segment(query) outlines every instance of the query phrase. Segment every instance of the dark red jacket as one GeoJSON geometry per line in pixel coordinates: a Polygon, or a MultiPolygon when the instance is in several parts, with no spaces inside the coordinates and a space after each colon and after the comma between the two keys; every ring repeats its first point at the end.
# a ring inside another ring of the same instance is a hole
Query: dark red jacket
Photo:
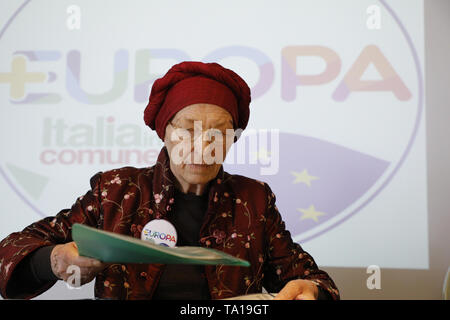
{"type": "MultiPolygon", "coordinates": [[[[211,297],[215,299],[260,292],[263,286],[268,292],[278,292],[290,279],[311,279],[334,299],[339,299],[338,289],[326,272],[319,270],[312,257],[293,241],[275,205],[275,196],[267,184],[250,178],[226,173],[222,167],[217,176],[210,184],[208,209],[200,233],[200,246],[217,249],[250,262],[251,267],[223,266],[204,266],[211,297]]],[[[16,298],[8,294],[8,282],[14,270],[21,260],[35,250],[43,246],[72,242],[71,227],[73,223],[81,223],[101,229],[140,238],[142,227],[151,220],[157,218],[171,219],[171,211],[174,201],[174,177],[169,168],[169,160],[166,148],[163,148],[155,165],[147,168],[126,167],[97,174],[91,178],[91,190],[77,199],[71,209],[62,210],[54,217],[48,217],[30,225],[21,232],[12,233],[0,243],[0,293],[5,298],[16,298]]],[[[97,275],[95,285],[95,296],[99,298],[134,299],[151,299],[164,267],[162,264],[114,264],[97,275]]],[[[50,283],[30,293],[25,287],[21,298],[31,298],[42,293],[55,283],[50,283]]]]}

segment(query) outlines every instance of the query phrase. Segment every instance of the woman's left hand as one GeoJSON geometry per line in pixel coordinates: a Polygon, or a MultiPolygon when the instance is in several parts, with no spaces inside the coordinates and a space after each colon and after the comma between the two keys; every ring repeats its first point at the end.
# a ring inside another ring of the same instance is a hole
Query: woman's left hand
{"type": "Polygon", "coordinates": [[[288,282],[282,290],[275,296],[274,300],[317,300],[318,294],[318,286],[313,282],[309,280],[298,279],[294,280],[288,282]]]}

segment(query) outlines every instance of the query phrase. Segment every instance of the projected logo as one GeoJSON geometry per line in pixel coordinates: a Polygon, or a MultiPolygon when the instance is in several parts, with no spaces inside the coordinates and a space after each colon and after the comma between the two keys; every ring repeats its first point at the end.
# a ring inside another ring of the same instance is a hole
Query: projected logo
{"type": "MultiPolygon", "coordinates": [[[[82,23],[78,31],[58,30],[55,26],[61,17],[48,16],[47,22],[37,27],[36,32],[46,35],[41,44],[30,39],[17,39],[18,18],[40,7],[33,1],[25,1],[15,12],[0,32],[0,46],[8,47],[7,55],[0,63],[0,88],[2,95],[2,150],[0,171],[8,185],[42,217],[54,214],[49,208],[55,194],[69,193],[73,186],[87,185],[79,175],[127,165],[142,167],[153,164],[162,145],[157,136],[144,126],[142,116],[152,83],[172,65],[185,60],[215,61],[235,70],[248,81],[252,89],[252,108],[249,128],[233,149],[243,148],[249,159],[245,165],[225,164],[226,171],[268,182],[277,197],[277,206],[295,240],[305,242],[333,228],[361,210],[376,197],[398,172],[416,140],[423,112],[423,92],[420,59],[408,32],[396,14],[384,1],[380,1],[385,22],[380,29],[368,30],[363,20],[359,29],[337,22],[329,21],[327,30],[314,30],[303,24],[310,12],[286,12],[286,16],[304,14],[306,18],[286,19],[286,26],[270,26],[260,34],[279,34],[271,41],[255,40],[255,45],[248,45],[244,34],[241,40],[238,24],[230,26],[230,34],[236,34],[235,46],[211,46],[200,39],[179,39],[177,29],[148,37],[131,36],[141,30],[156,30],[159,18],[144,20],[148,25],[139,25],[140,30],[132,30],[129,21],[121,21],[114,32],[114,42],[104,38],[111,33],[111,21],[101,21],[103,14],[96,15],[95,30],[82,23]],[[274,141],[258,139],[257,150],[251,148],[255,129],[279,129],[275,150],[274,141]],[[269,163],[276,151],[279,164],[274,175],[261,175],[261,163],[269,163]],[[311,29],[312,44],[306,44],[296,31],[311,29]],[[95,51],[89,45],[93,43],[99,46],[95,51]],[[178,41],[168,43],[172,37],[178,41]]],[[[97,9],[80,5],[81,14],[97,9]]],[[[60,12],[65,12],[64,4],[58,4],[60,12]]]]}

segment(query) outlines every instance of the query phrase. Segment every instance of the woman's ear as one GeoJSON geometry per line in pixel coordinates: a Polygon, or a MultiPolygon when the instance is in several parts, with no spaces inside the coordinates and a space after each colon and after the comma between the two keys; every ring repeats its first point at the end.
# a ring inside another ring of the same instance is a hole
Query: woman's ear
{"type": "Polygon", "coordinates": [[[167,125],[164,132],[165,132],[164,137],[164,141],[163,139],[164,146],[168,147],[167,146],[167,142],[169,141],[169,125],[167,125]]]}

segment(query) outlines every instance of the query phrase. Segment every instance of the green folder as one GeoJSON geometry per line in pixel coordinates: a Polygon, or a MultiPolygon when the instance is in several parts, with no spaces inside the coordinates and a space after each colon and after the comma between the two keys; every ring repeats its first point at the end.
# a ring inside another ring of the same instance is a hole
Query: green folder
{"type": "Polygon", "coordinates": [[[104,262],[111,263],[139,263],[186,264],[217,265],[219,264],[246,267],[250,266],[250,262],[235,257],[218,250],[192,246],[170,247],[159,245],[153,243],[128,236],[114,233],[79,224],[74,224],[72,228],[72,238],[76,242],[78,249],[80,255],[97,259],[104,262]]]}

